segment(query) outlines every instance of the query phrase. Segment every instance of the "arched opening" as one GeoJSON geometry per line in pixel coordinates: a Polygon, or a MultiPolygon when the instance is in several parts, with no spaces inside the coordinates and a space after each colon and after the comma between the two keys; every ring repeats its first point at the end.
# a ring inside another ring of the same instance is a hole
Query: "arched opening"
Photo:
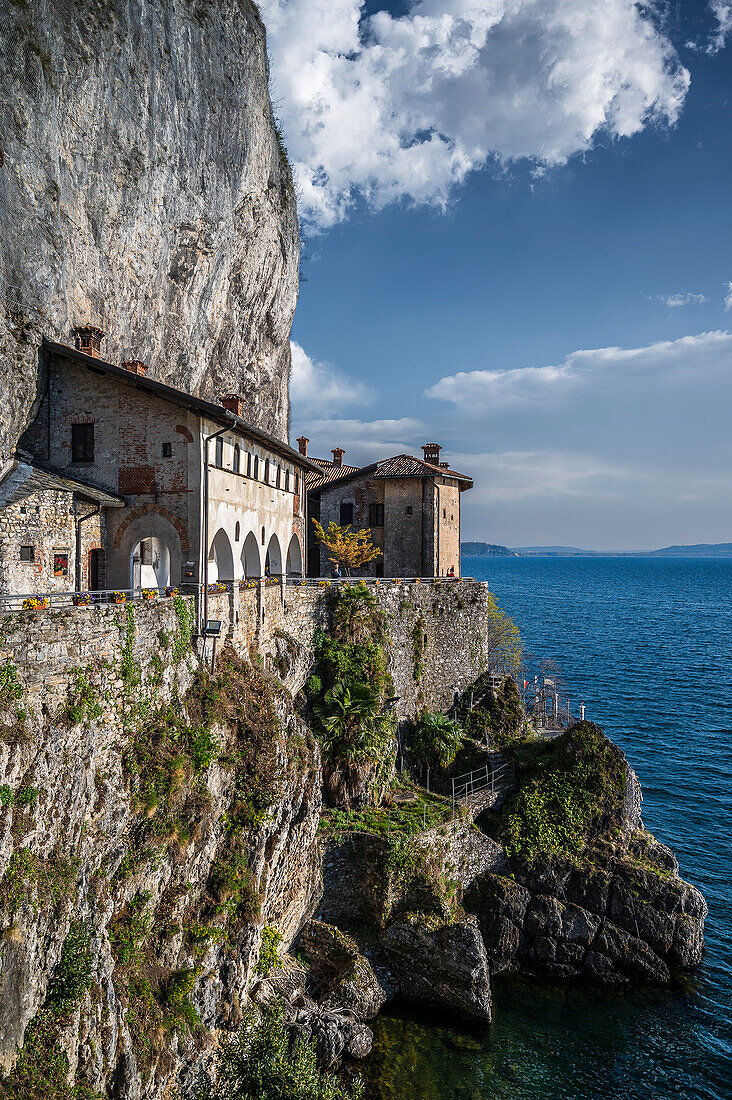
{"type": "Polygon", "coordinates": [[[241,452],[239,445],[235,444],[233,452],[233,472],[238,474],[240,472],[241,452]]]}
{"type": "Polygon", "coordinates": [[[150,536],[141,540],[133,547],[131,558],[130,580],[132,589],[149,588],[163,589],[170,584],[171,570],[171,557],[169,547],[162,539],[150,536]]]}
{"type": "Polygon", "coordinates": [[[253,532],[249,532],[246,537],[241,556],[242,568],[244,575],[247,579],[259,578],[262,574],[260,553],[256,538],[253,532]]]}
{"type": "Polygon", "coordinates": [[[255,454],[254,461],[254,471],[253,475],[254,479],[258,479],[259,475],[259,458],[255,454]]]}
{"type": "Polygon", "coordinates": [[[269,458],[266,458],[264,466],[264,483],[269,485],[270,479],[270,462],[269,458]]]}
{"type": "Polygon", "coordinates": [[[282,468],[278,465],[276,469],[276,486],[278,489],[281,488],[281,472],[282,468]]]}
{"type": "Polygon", "coordinates": [[[285,474],[285,491],[289,493],[290,487],[290,473],[289,468],[285,474]]]}
{"type": "Polygon", "coordinates": [[[252,457],[251,453],[247,453],[247,476],[251,478],[252,470],[252,457]]]}
{"type": "Polygon", "coordinates": [[[208,583],[213,583],[217,581],[228,582],[234,580],[234,564],[232,548],[229,538],[225,530],[219,529],[214,538],[209,551],[208,566],[208,583]]]}
{"type": "Polygon", "coordinates": [[[297,535],[293,534],[288,548],[287,557],[287,575],[302,576],[303,570],[302,552],[299,539],[297,535]]]}
{"type": "Polygon", "coordinates": [[[265,574],[274,576],[282,574],[282,555],[280,545],[276,535],[273,534],[268,544],[265,565],[265,574]]]}

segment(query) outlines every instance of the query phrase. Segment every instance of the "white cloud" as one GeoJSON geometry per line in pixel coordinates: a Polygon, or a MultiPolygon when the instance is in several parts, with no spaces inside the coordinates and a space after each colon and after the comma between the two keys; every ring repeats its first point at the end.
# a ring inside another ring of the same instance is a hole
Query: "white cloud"
{"type": "Polygon", "coordinates": [[[376,208],[398,199],[445,205],[455,185],[493,157],[499,164],[528,158],[538,168],[565,163],[568,158],[589,149],[600,133],[614,139],[631,136],[652,122],[675,123],[690,82],[668,39],[654,20],[654,5],[640,6],[633,0],[412,0],[407,13],[398,19],[383,11],[364,17],[365,0],[260,0],[272,57],[273,93],[281,111],[305,220],[326,227],[343,219],[358,193],[376,208]]]}
{"type": "Polygon", "coordinates": [[[690,292],[678,292],[670,294],[657,296],[660,301],[670,308],[678,308],[693,304],[702,304],[708,300],[703,294],[690,292]]]}
{"type": "MultiPolygon", "coordinates": [[[[343,447],[346,451],[343,461],[348,465],[363,465],[400,453],[421,453],[419,447],[429,433],[418,419],[408,417],[389,419],[377,419],[370,421],[355,419],[322,419],[302,421],[302,429],[310,441],[309,452],[317,457],[330,457],[330,451],[337,446],[343,447]]],[[[299,410],[296,406],[293,410],[293,419],[299,418],[299,410]]]]}
{"type": "Polygon", "coordinates": [[[728,0],[710,0],[709,6],[717,22],[717,27],[707,48],[707,53],[716,53],[726,45],[727,38],[732,34],[732,2],[728,0]]]}
{"type": "Polygon", "coordinates": [[[732,281],[729,281],[726,285],[726,295],[724,301],[725,310],[729,310],[732,309],[732,281]]]}
{"type": "Polygon", "coordinates": [[[340,372],[328,364],[312,359],[299,344],[291,341],[292,367],[290,387],[291,402],[299,417],[321,416],[355,407],[373,404],[374,394],[364,384],[340,372]]]}
{"type": "MultiPolygon", "coordinates": [[[[561,364],[505,370],[477,370],[444,377],[426,391],[426,396],[450,402],[464,412],[478,414],[503,411],[512,405],[518,408],[558,402],[592,382],[614,387],[619,383],[662,376],[664,384],[674,381],[694,384],[702,372],[723,372],[727,377],[732,356],[732,334],[725,331],[714,331],[670,341],[657,342],[643,347],[626,349],[615,347],[576,351],[568,355],[561,364]]],[[[732,307],[732,285],[729,298],[732,307]]]]}
{"type": "Polygon", "coordinates": [[[493,453],[475,454],[451,454],[451,461],[457,469],[463,470],[474,478],[475,485],[468,502],[472,506],[540,499],[545,500],[587,500],[600,501],[620,498],[622,485],[635,479],[633,473],[611,462],[607,462],[590,454],[547,450],[512,450],[493,453]]]}

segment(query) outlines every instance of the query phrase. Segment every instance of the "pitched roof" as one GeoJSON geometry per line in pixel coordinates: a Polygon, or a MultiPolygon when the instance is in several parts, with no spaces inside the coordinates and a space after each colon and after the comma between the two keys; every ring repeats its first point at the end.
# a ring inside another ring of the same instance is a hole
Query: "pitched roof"
{"type": "Polygon", "coordinates": [[[360,475],[368,475],[380,478],[397,478],[445,476],[463,483],[462,488],[471,488],[473,484],[472,478],[446,467],[435,465],[413,456],[402,454],[360,468],[343,466],[337,467],[323,459],[312,459],[327,470],[321,478],[307,478],[308,491],[317,491],[326,486],[345,481],[360,475]]]}
{"type": "Polygon", "coordinates": [[[106,361],[86,354],[68,346],[51,341],[44,337],[43,345],[51,353],[79,362],[96,373],[109,375],[121,383],[149,393],[169,402],[207,416],[221,425],[228,425],[233,429],[237,428],[254,439],[306,469],[317,470],[311,460],[281,441],[220,406],[154,380],[133,373],[106,361]]]}
{"type": "Polygon", "coordinates": [[[321,474],[309,473],[306,476],[306,482],[308,489],[320,488],[337,480],[344,476],[360,472],[361,468],[347,465],[337,465],[330,460],[322,459],[313,457],[311,461],[321,467],[321,474]]]}
{"type": "Polygon", "coordinates": [[[6,507],[41,491],[60,491],[72,493],[97,503],[103,507],[123,507],[126,502],[124,498],[113,492],[48,466],[39,464],[36,460],[26,461],[21,457],[15,459],[0,481],[0,508],[6,507]]]}

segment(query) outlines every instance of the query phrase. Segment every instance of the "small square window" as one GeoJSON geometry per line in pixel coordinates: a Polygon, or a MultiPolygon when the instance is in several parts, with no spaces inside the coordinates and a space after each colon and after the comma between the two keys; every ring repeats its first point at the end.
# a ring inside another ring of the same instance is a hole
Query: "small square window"
{"type": "Polygon", "coordinates": [[[405,515],[408,516],[412,516],[413,514],[413,506],[409,505],[405,507],[405,515]]]}
{"type": "Polygon", "coordinates": [[[164,458],[168,458],[172,457],[172,442],[162,442],[162,455],[164,458]]]}
{"type": "Polygon", "coordinates": [[[32,545],[24,545],[20,547],[20,562],[35,562],[35,547],[32,545]]]}

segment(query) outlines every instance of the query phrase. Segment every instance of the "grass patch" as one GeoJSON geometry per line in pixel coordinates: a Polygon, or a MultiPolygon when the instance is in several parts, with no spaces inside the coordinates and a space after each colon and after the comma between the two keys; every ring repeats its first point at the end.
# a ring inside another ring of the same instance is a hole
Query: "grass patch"
{"type": "Polygon", "coordinates": [[[335,834],[356,831],[382,836],[397,834],[412,836],[431,828],[445,824],[451,818],[451,806],[448,801],[421,788],[410,789],[405,787],[405,791],[409,790],[417,796],[414,802],[395,802],[389,807],[364,807],[352,810],[341,810],[333,808],[325,808],[321,815],[319,827],[322,832],[335,834]]]}

